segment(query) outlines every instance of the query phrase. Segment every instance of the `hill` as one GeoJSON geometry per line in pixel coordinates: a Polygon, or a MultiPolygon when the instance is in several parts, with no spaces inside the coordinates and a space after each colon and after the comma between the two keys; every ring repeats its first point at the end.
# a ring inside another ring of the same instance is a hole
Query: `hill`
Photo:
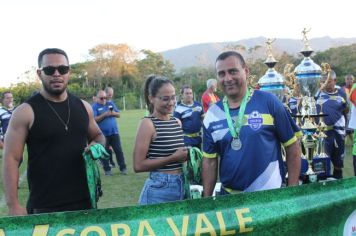
{"type": "MultiPolygon", "coordinates": [[[[161,52],[164,58],[174,64],[176,70],[178,71],[183,68],[194,66],[209,66],[213,64],[218,54],[227,49],[232,47],[237,48],[247,58],[257,59],[266,57],[265,47],[267,38],[263,37],[256,37],[258,38],[243,39],[238,41],[228,42],[207,43],[191,45],[161,52]]],[[[326,36],[319,38],[313,38],[309,40],[311,46],[315,52],[328,50],[326,49],[349,45],[356,43],[356,38],[331,38],[326,36]]],[[[282,53],[285,52],[294,56],[297,56],[303,45],[301,40],[297,39],[287,39],[279,38],[273,43],[274,55],[277,56],[282,53]]]]}

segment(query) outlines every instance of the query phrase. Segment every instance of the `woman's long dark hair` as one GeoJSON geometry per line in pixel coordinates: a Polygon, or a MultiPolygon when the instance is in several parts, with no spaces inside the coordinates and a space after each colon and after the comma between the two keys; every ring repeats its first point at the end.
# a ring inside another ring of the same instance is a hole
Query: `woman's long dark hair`
{"type": "Polygon", "coordinates": [[[147,107],[150,114],[152,114],[154,109],[154,108],[153,104],[149,101],[149,96],[155,97],[158,91],[162,86],[166,84],[170,84],[173,85],[173,82],[167,78],[153,75],[150,75],[146,80],[144,86],[144,96],[147,107]]]}

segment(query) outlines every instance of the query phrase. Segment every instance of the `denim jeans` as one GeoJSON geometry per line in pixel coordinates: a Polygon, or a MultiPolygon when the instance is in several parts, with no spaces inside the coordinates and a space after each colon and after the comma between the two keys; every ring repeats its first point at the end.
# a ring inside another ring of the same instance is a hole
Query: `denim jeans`
{"type": "Polygon", "coordinates": [[[167,202],[182,200],[184,199],[184,179],[183,175],[168,174],[160,172],[150,172],[149,178],[145,180],[145,184],[140,195],[139,204],[143,205],[160,203],[167,202]]]}

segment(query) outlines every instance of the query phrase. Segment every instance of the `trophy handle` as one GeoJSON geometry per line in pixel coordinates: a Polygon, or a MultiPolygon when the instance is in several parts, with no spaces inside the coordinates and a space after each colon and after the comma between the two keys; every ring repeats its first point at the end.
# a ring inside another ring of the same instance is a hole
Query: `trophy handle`
{"type": "Polygon", "coordinates": [[[322,75],[326,75],[327,73],[327,78],[325,82],[320,86],[320,91],[324,91],[324,90],[326,86],[329,82],[330,81],[332,80],[331,72],[331,68],[329,64],[327,63],[321,63],[322,71],[322,75]]]}
{"type": "Polygon", "coordinates": [[[256,75],[249,75],[247,80],[248,82],[248,87],[253,88],[251,89],[255,89],[256,88],[258,84],[257,77],[256,75]]]}

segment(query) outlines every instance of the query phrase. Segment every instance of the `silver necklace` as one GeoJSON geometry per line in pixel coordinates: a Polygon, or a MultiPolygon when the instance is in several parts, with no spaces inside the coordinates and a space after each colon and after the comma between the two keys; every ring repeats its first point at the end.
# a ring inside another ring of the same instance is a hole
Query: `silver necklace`
{"type": "Polygon", "coordinates": [[[60,121],[64,126],[66,131],[68,131],[68,126],[70,118],[70,110],[69,99],[69,95],[67,98],[68,111],[68,115],[67,122],[64,122],[63,119],[62,119],[54,108],[45,97],[45,100],[48,105],[58,118],[60,121]]]}

